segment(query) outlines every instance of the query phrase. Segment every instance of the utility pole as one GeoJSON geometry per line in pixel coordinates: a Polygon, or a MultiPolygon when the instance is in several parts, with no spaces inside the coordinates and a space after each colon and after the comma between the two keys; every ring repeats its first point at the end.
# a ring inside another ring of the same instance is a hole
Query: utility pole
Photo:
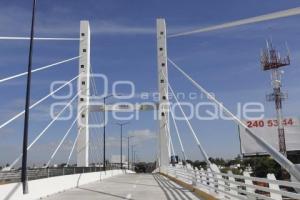
{"type": "Polygon", "coordinates": [[[129,122],[124,122],[126,123],[115,123],[120,126],[120,167],[122,170],[123,166],[123,162],[122,157],[123,153],[122,151],[123,147],[122,149],[123,134],[123,126],[129,124],[129,122]]]}
{"type": "Polygon", "coordinates": [[[21,178],[23,189],[23,194],[27,194],[28,192],[28,187],[27,166],[27,156],[28,140],[29,114],[30,108],[29,110],[30,104],[30,100],[31,80],[31,76],[32,62],[33,52],[34,32],[35,16],[36,4],[36,0],[33,0],[32,15],[31,26],[30,45],[29,50],[28,71],[27,77],[26,94],[25,110],[24,125],[23,145],[22,164],[22,169],[21,178]]]}

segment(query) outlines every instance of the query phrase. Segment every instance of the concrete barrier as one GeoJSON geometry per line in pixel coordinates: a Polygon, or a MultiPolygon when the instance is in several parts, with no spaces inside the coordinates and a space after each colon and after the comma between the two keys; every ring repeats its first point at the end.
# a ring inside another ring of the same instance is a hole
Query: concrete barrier
{"type": "Polygon", "coordinates": [[[38,199],[73,188],[86,184],[102,180],[110,177],[127,173],[132,173],[131,171],[119,170],[111,170],[104,172],[105,171],[79,174],[67,175],[41,179],[29,181],[28,184],[29,193],[23,196],[22,187],[22,183],[15,183],[0,185],[0,200],[31,200],[38,199]]]}

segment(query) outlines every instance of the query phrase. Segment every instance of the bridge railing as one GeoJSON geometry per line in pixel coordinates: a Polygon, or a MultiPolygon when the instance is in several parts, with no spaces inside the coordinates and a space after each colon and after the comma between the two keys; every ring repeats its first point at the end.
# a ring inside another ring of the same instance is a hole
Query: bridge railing
{"type": "Polygon", "coordinates": [[[249,173],[245,173],[244,175],[235,175],[231,173],[221,173],[213,172],[209,170],[197,170],[182,168],[171,167],[163,169],[163,173],[176,179],[192,185],[196,188],[208,193],[216,196],[220,198],[237,199],[274,199],[278,200],[285,199],[300,199],[300,195],[295,191],[299,191],[300,187],[300,183],[285,181],[276,180],[274,174],[269,174],[268,178],[264,178],[250,177],[249,173]]]}
{"type": "MultiPolygon", "coordinates": [[[[29,169],[27,173],[28,173],[28,180],[34,180],[44,178],[67,175],[76,174],[86,173],[102,171],[104,170],[103,167],[61,167],[57,168],[45,168],[29,169]]],[[[21,176],[21,170],[14,170],[10,171],[0,171],[0,184],[5,184],[17,182],[20,182],[21,176]]],[[[106,170],[119,169],[120,167],[116,165],[110,165],[106,167],[106,170]]]]}

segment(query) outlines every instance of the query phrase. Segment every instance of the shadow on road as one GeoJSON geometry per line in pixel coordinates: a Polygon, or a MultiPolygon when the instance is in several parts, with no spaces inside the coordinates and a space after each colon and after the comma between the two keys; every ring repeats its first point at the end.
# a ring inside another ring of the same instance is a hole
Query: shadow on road
{"type": "Polygon", "coordinates": [[[188,200],[199,199],[194,195],[190,192],[190,191],[179,186],[177,186],[170,180],[160,175],[156,174],[153,175],[153,176],[156,181],[161,189],[162,189],[167,199],[168,200],[188,200]],[[188,193],[192,195],[190,195],[186,194],[188,193]],[[192,197],[190,196],[193,195],[192,197]]]}
{"type": "Polygon", "coordinates": [[[7,196],[4,197],[4,200],[10,200],[11,198],[18,189],[22,184],[23,183],[17,183],[7,195],[7,196]]]}

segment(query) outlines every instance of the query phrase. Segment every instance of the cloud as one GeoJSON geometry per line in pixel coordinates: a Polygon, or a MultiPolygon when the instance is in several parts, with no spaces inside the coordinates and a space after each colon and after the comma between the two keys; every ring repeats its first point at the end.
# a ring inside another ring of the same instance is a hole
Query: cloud
{"type": "MultiPolygon", "coordinates": [[[[16,115],[24,109],[24,99],[22,98],[16,98],[16,99],[9,101],[9,103],[2,107],[0,113],[0,124],[4,123],[5,122],[9,119],[16,115]]],[[[20,116],[19,119],[21,118],[20,116]]]]}
{"type": "MultiPolygon", "coordinates": [[[[50,18],[46,17],[46,13],[39,13],[40,17],[37,21],[36,28],[36,36],[49,36],[72,35],[79,35],[79,30],[80,22],[71,18],[62,19],[58,17],[54,17],[50,18]]],[[[28,35],[29,31],[29,25],[30,13],[26,10],[20,7],[11,6],[4,9],[0,7],[0,26],[6,28],[2,35],[21,36],[25,34],[28,35]],[[28,23],[23,23],[25,18],[28,23]],[[10,14],[14,12],[14,15],[10,14]]],[[[108,20],[91,20],[91,30],[93,35],[97,34],[122,35],[134,35],[139,34],[144,35],[151,34],[155,34],[155,27],[138,26],[134,26],[129,24],[123,24],[116,21],[108,20]]]]}
{"type": "Polygon", "coordinates": [[[35,108],[34,112],[31,112],[30,115],[30,120],[35,121],[33,122],[37,122],[50,121],[51,120],[50,113],[50,105],[40,105],[35,108]]]}
{"type": "MultiPolygon", "coordinates": [[[[105,35],[144,35],[155,34],[155,27],[148,27],[132,26],[127,24],[123,24],[116,22],[112,21],[101,20],[97,21],[90,21],[91,34],[94,35],[100,35],[98,34],[105,35]]],[[[78,33],[79,29],[79,21],[78,23],[62,21],[63,22],[59,22],[55,23],[52,27],[51,25],[40,24],[37,29],[37,33],[40,34],[45,34],[49,35],[56,34],[54,35],[65,34],[71,34],[78,33]],[[68,24],[68,26],[65,25],[68,24]]]]}
{"type": "Polygon", "coordinates": [[[9,127],[5,127],[1,129],[1,135],[0,133],[1,137],[1,140],[4,141],[9,139],[11,135],[14,135],[12,134],[16,133],[16,129],[15,131],[14,129],[10,127],[8,128],[9,127]]]}
{"type": "MultiPolygon", "coordinates": [[[[131,143],[132,144],[140,144],[147,141],[151,140],[155,140],[157,137],[156,133],[148,129],[142,129],[140,130],[135,130],[129,131],[129,132],[128,136],[132,136],[135,138],[132,138],[131,143]]],[[[109,147],[119,147],[120,145],[120,138],[118,137],[108,137],[106,140],[106,145],[109,147]]],[[[125,146],[128,144],[124,142],[123,146],[124,145],[125,146]]]]}
{"type": "MultiPolygon", "coordinates": [[[[45,163],[47,163],[55,149],[56,149],[59,143],[61,138],[58,139],[60,140],[44,143],[46,142],[37,143],[30,149],[29,154],[29,161],[30,165],[34,165],[41,166],[45,163]]],[[[67,160],[69,154],[73,146],[74,141],[70,139],[66,139],[59,149],[51,163],[51,165],[57,163],[65,163],[67,160]]],[[[7,161],[3,163],[0,162],[0,166],[2,163],[2,165],[6,163],[6,162],[10,163],[17,157],[15,156],[21,154],[18,151],[16,155],[11,154],[7,161]]],[[[73,156],[76,155],[76,148],[73,153],[73,156]]],[[[17,165],[15,166],[20,166],[20,160],[17,165]]],[[[12,148],[16,149],[17,148],[12,146],[11,148],[12,148]]]]}
{"type": "Polygon", "coordinates": [[[26,10],[20,7],[16,6],[1,6],[0,9],[0,25],[1,27],[5,27],[5,29],[2,29],[2,34],[6,34],[12,32],[15,34],[20,33],[20,32],[24,34],[24,33],[28,34],[29,32],[29,30],[27,26],[29,25],[29,20],[27,24],[26,22],[25,24],[25,19],[27,23],[27,19],[30,19],[30,14],[29,10],[26,10]]]}
{"type": "Polygon", "coordinates": [[[129,136],[133,136],[134,138],[133,140],[137,143],[141,143],[149,140],[153,140],[157,138],[157,134],[154,132],[148,129],[141,129],[143,130],[139,130],[129,131],[129,136]]]}
{"type": "Polygon", "coordinates": [[[91,23],[92,25],[91,29],[93,34],[126,34],[124,35],[133,34],[155,34],[155,27],[141,27],[133,26],[125,24],[121,24],[116,22],[110,21],[101,20],[99,21],[93,22],[91,23]]]}
{"type": "MultiPolygon", "coordinates": [[[[1,115],[0,119],[2,122],[0,123],[3,123],[9,119],[16,115],[24,110],[24,106],[25,100],[22,98],[16,98],[18,99],[11,100],[5,107],[1,109],[1,115]]],[[[50,109],[50,105],[48,104],[41,104],[32,109],[31,113],[30,114],[30,120],[33,120],[34,122],[49,121],[50,117],[49,111],[50,109]]],[[[16,120],[21,119],[25,115],[23,115],[16,119],[16,120]]],[[[38,100],[30,100],[33,102],[35,102],[38,100]]],[[[34,103],[30,104],[32,105],[34,103]]]]}
{"type": "Polygon", "coordinates": [[[109,147],[119,147],[120,145],[120,139],[115,137],[108,137],[106,140],[106,146],[109,147]]]}
{"type": "MultiPolygon", "coordinates": [[[[91,19],[90,22],[91,34],[96,35],[152,35],[156,34],[156,30],[155,21],[153,21],[153,24],[147,26],[143,25],[137,25],[130,21],[125,22],[121,22],[118,20],[107,20],[91,19]]],[[[76,19],[75,21],[72,17],[68,18],[53,17],[49,18],[47,13],[43,12],[38,13],[39,17],[36,24],[36,36],[41,36],[39,37],[48,36],[56,37],[63,36],[71,36],[73,37],[79,35],[79,30],[80,22],[76,19]]],[[[1,35],[6,36],[23,36],[29,34],[30,20],[30,11],[20,7],[14,6],[10,6],[5,8],[0,8],[0,27],[7,27],[1,35]],[[14,12],[14,15],[10,14],[14,12]],[[26,20],[26,23],[23,21],[26,20]]],[[[168,32],[173,33],[191,29],[191,26],[177,26],[168,28],[168,32]]],[[[69,10],[63,12],[69,15],[73,13],[69,10]]]]}

